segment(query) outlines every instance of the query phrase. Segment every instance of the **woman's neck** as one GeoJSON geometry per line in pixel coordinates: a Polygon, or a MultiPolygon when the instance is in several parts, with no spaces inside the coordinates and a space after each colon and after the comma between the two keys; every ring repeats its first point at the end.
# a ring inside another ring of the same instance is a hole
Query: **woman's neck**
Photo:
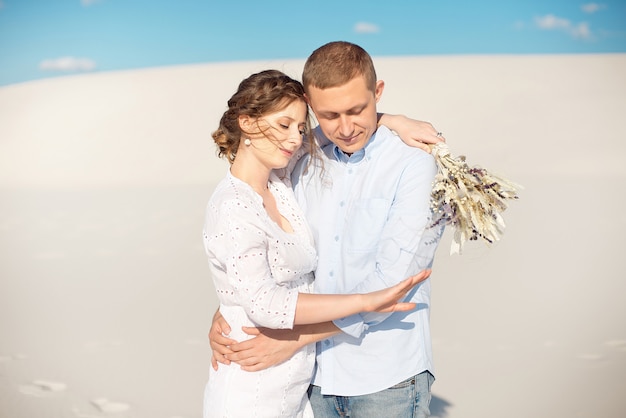
{"type": "Polygon", "coordinates": [[[258,194],[263,195],[268,189],[269,176],[271,171],[269,168],[261,165],[254,161],[245,161],[245,158],[236,158],[231,167],[231,174],[251,186],[258,194]]]}

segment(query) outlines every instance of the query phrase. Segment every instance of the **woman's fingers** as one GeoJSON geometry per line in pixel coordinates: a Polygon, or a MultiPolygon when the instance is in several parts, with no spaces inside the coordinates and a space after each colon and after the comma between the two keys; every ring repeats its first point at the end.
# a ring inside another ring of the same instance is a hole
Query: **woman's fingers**
{"type": "Polygon", "coordinates": [[[414,285],[415,284],[417,284],[425,280],[430,277],[431,271],[431,269],[425,269],[420,272],[412,277],[414,285]]]}
{"type": "Polygon", "coordinates": [[[410,291],[414,287],[418,284],[425,280],[429,277],[431,273],[431,269],[426,269],[421,271],[415,275],[409,277],[399,284],[400,288],[406,293],[410,291]]]}
{"type": "Polygon", "coordinates": [[[416,308],[417,304],[416,303],[408,302],[399,302],[395,304],[393,308],[393,312],[399,312],[410,311],[416,308]]]}

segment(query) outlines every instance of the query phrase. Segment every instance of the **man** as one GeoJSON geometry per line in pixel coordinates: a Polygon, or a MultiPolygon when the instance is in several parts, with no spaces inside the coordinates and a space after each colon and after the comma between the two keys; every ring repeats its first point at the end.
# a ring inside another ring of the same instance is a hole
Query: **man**
{"type": "MultiPolygon", "coordinates": [[[[363,293],[384,288],[431,266],[442,231],[441,227],[431,227],[430,192],[437,169],[433,158],[422,150],[406,146],[384,126],[378,127],[376,105],[384,90],[384,82],[377,79],[371,57],[359,46],[345,42],[333,42],[318,48],[308,59],[303,70],[303,82],[309,103],[319,123],[316,136],[324,146],[319,160],[306,157],[298,162],[291,177],[295,193],[313,231],[318,252],[315,291],[321,293],[363,293]]],[[[430,388],[434,379],[429,324],[430,284],[428,279],[412,293],[410,300],[417,303],[417,309],[408,313],[386,314],[360,314],[329,323],[300,327],[293,331],[249,330],[258,337],[235,345],[230,341],[230,351],[214,347],[217,357],[226,354],[226,360],[235,361],[248,370],[258,370],[284,360],[299,346],[317,340],[317,364],[309,395],[316,418],[345,416],[358,417],[425,417],[429,415],[430,388]]],[[[210,333],[211,340],[220,340],[215,329],[210,333]]]]}

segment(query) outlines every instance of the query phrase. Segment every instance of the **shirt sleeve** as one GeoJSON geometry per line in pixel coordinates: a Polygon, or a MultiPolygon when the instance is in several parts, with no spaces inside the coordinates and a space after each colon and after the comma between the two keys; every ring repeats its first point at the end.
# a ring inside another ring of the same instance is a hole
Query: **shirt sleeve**
{"type": "MultiPolygon", "coordinates": [[[[436,164],[431,155],[425,153],[406,166],[397,184],[397,189],[384,226],[376,253],[375,268],[348,293],[366,293],[382,289],[398,283],[406,278],[432,266],[437,246],[443,231],[442,226],[432,226],[432,213],[430,208],[432,183],[437,172],[436,164]]],[[[369,313],[362,313],[333,321],[343,332],[355,337],[361,336],[369,327],[380,323],[393,314],[369,313]]],[[[406,300],[411,300],[419,290],[420,285],[407,296],[406,300]]]]}
{"type": "Polygon", "coordinates": [[[207,251],[211,262],[223,271],[223,282],[216,282],[216,290],[231,293],[226,297],[232,303],[243,307],[249,318],[257,325],[275,329],[292,328],[298,296],[297,290],[277,282],[272,275],[268,253],[269,237],[264,227],[263,215],[244,203],[234,199],[223,202],[216,210],[216,214],[206,222],[213,222],[213,234],[208,238],[207,251]]]}

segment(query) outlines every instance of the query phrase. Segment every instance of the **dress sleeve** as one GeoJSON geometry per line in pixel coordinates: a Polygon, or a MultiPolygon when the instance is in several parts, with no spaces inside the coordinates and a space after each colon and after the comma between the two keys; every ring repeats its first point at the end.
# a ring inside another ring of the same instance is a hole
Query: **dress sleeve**
{"type": "Polygon", "coordinates": [[[268,253],[271,237],[267,234],[265,215],[241,201],[235,199],[223,202],[217,209],[213,228],[214,233],[207,240],[207,250],[211,262],[219,264],[224,280],[216,284],[216,290],[229,293],[226,299],[232,303],[241,306],[252,321],[259,326],[278,329],[293,327],[298,294],[297,290],[277,282],[272,275],[268,253]]]}

